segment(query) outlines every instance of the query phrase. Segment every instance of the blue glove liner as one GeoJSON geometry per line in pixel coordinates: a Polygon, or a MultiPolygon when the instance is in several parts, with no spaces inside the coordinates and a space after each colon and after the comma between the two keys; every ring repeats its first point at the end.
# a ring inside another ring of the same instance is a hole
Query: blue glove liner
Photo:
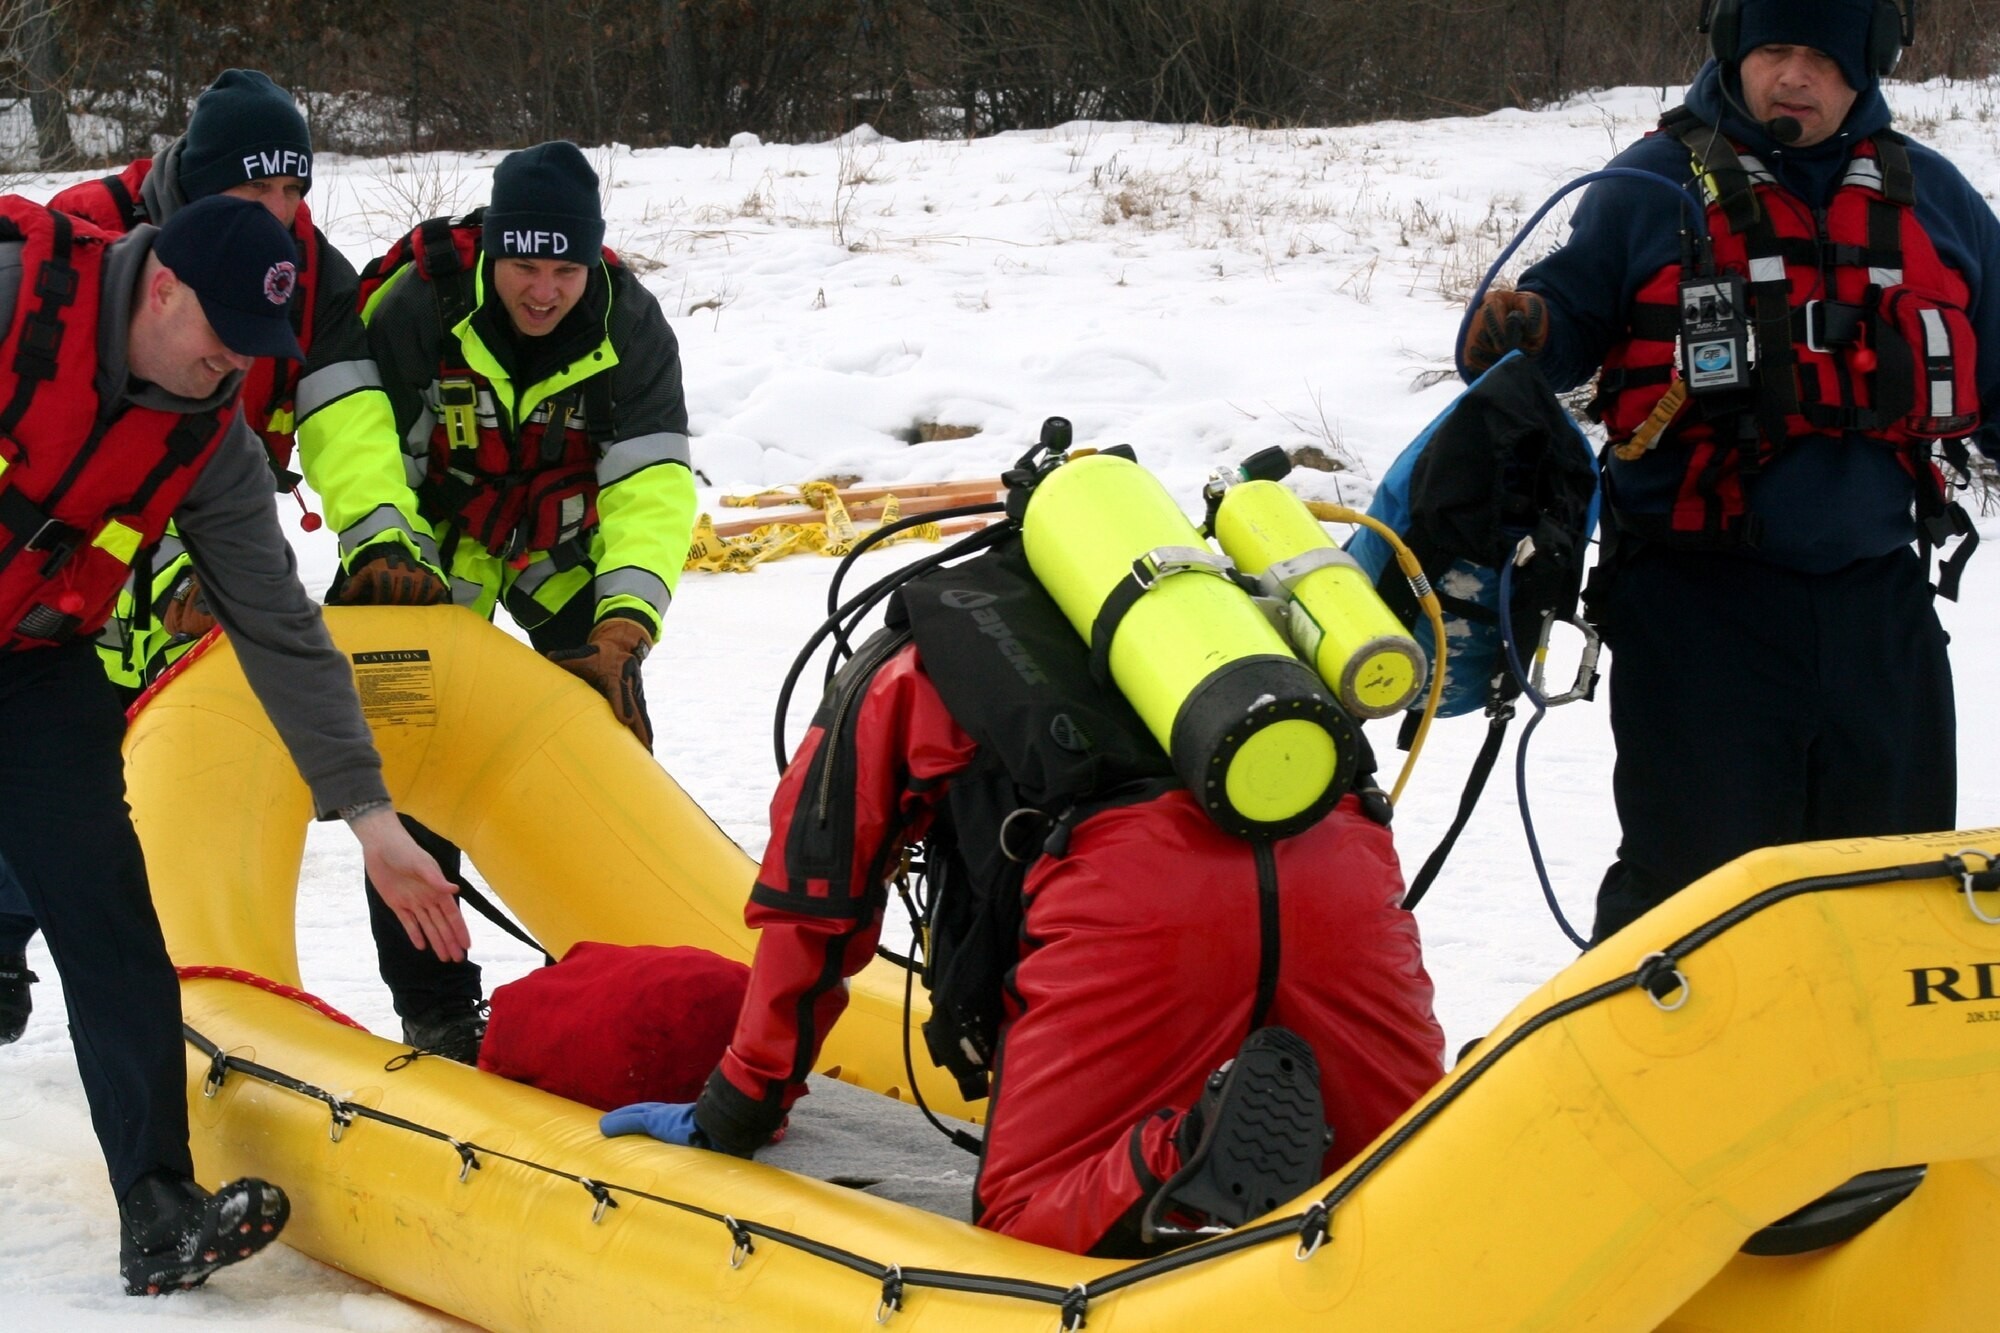
{"type": "Polygon", "coordinates": [[[645,1134],[669,1144],[707,1148],[708,1144],[695,1122],[693,1103],[644,1102],[625,1106],[604,1114],[600,1122],[600,1130],[607,1137],[635,1134],[645,1134]]]}

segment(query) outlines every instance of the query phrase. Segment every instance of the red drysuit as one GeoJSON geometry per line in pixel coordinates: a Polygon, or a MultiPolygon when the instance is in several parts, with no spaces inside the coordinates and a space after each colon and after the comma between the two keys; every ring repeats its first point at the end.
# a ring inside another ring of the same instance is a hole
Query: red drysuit
{"type": "MultiPolygon", "coordinates": [[[[1331,1171],[1370,1142],[1441,1076],[1442,1041],[1414,918],[1399,906],[1403,885],[1389,834],[1350,797],[1313,829],[1264,846],[1226,836],[1179,790],[1089,816],[1076,826],[1064,856],[1041,855],[1026,875],[1024,934],[1008,994],[974,1210],[981,1226],[1066,1251],[1133,1253],[1136,1215],[1152,1191],[1180,1167],[1173,1135],[1209,1073],[1232,1056],[1251,1030],[1269,1024],[1287,1026],[1311,1043],[1322,1071],[1325,1108],[1335,1135],[1325,1166],[1331,1171]]],[[[829,734],[816,724],[789,766],[772,804],[772,835],[745,918],[761,931],[747,1001],[728,1050],[695,1115],[712,1140],[760,1143],[799,1095],[827,1032],[846,1004],[844,981],[873,957],[886,896],[885,877],[905,845],[919,839],[953,775],[971,763],[975,751],[907,646],[873,674],[851,729],[853,782],[808,781],[812,758],[829,734]],[[808,842],[819,852],[851,836],[841,871],[816,877],[796,873],[808,842]]]]}

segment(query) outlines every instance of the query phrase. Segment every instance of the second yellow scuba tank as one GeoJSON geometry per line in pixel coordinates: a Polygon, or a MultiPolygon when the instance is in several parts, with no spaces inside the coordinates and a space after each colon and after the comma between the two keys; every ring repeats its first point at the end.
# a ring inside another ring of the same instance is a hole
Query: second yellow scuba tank
{"type": "Polygon", "coordinates": [[[1361,743],[1355,725],[1234,577],[1227,560],[1211,549],[1153,475],[1127,458],[1105,453],[1072,458],[1038,475],[1026,500],[1022,526],[1024,548],[1034,573],[1092,649],[1093,672],[1115,684],[1172,759],[1176,773],[1220,827],[1240,837],[1287,837],[1319,821],[1352,785],[1361,743]]]}
{"type": "Polygon", "coordinates": [[[1265,593],[1283,606],[1288,635],[1301,656],[1311,663],[1348,713],[1373,720],[1401,712],[1413,702],[1427,681],[1428,663],[1421,649],[1375,590],[1373,579],[1333,540],[1296,494],[1274,480],[1256,479],[1227,486],[1212,519],[1216,541],[1241,572],[1259,579],[1265,593]]]}

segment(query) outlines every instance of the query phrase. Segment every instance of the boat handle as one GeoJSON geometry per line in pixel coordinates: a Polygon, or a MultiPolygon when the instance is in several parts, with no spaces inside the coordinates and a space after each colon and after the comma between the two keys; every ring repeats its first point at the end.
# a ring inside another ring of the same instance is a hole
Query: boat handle
{"type": "Polygon", "coordinates": [[[733,1242],[729,1263],[732,1270],[740,1269],[748,1256],[754,1253],[755,1247],[751,1233],[732,1216],[724,1215],[722,1220],[731,1234],[733,1242]]]}
{"type": "Polygon", "coordinates": [[[1309,1261],[1330,1235],[1329,1212],[1324,1201],[1315,1201],[1303,1217],[1299,1231],[1300,1240],[1295,1252],[1295,1259],[1302,1262],[1309,1261]]]}
{"type": "Polygon", "coordinates": [[[874,1321],[879,1325],[885,1325],[902,1308],[904,1284],[900,1266],[892,1263],[883,1277],[881,1295],[874,1321]]]}
{"type": "Polygon", "coordinates": [[[1971,914],[1984,925],[2000,925],[2000,916],[1990,915],[1983,911],[1975,897],[1975,889],[1991,889],[2000,886],[1990,882],[1983,884],[1975,882],[1981,879],[1991,880],[1994,876],[1995,868],[1993,855],[1981,849],[1964,849],[1956,854],[1961,866],[1961,888],[1971,914]],[[1969,856],[1977,856],[1985,862],[1986,871],[1975,873],[1962,859],[1969,856]]]}
{"type": "Polygon", "coordinates": [[[1658,1009],[1665,1013],[1673,1013],[1686,1006],[1691,995],[1691,989],[1688,979],[1671,956],[1661,951],[1645,955],[1634,972],[1636,982],[1658,1009]],[[1669,1004],[1666,997],[1678,990],[1681,997],[1669,1004]]]}

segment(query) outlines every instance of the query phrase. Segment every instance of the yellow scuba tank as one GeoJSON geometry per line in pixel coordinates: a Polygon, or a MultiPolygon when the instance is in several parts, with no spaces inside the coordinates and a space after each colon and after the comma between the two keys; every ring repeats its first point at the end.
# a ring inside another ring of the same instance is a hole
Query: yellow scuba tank
{"type": "Polygon", "coordinates": [[[1241,572],[1259,579],[1265,593],[1283,605],[1287,633],[1301,656],[1311,663],[1347,711],[1361,718],[1380,718],[1405,710],[1427,682],[1428,663],[1421,649],[1375,590],[1373,579],[1337,545],[1296,494],[1275,481],[1259,479],[1229,485],[1213,518],[1214,538],[1241,572]]]}
{"type": "Polygon", "coordinates": [[[1103,453],[1069,459],[1039,475],[1026,499],[1021,538],[1032,570],[1092,650],[1093,673],[1116,685],[1169,755],[1180,778],[1221,828],[1240,837],[1286,837],[1317,822],[1352,785],[1361,742],[1356,727],[1283,637],[1152,475],[1124,457],[1103,453]]]}

